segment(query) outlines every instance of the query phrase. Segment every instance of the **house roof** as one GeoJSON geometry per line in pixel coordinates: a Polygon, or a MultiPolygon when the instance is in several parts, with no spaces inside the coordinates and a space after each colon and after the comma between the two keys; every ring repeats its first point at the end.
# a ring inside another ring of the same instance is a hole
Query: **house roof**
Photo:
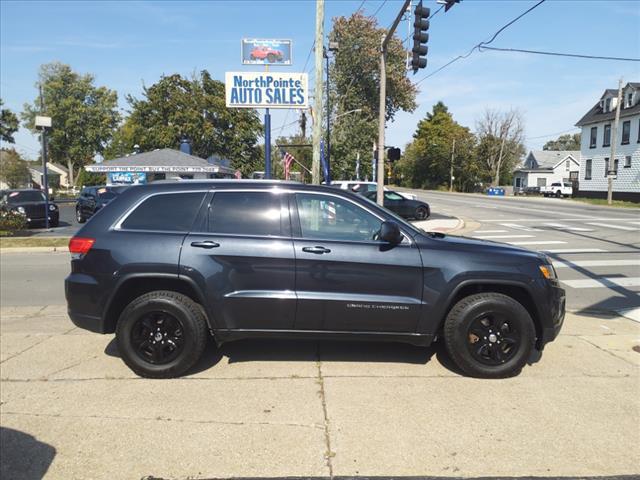
{"type": "Polygon", "coordinates": [[[529,155],[533,155],[538,165],[538,169],[553,169],[556,165],[570,156],[577,162],[580,157],[580,151],[561,151],[539,150],[534,151],[532,150],[529,155]]]}
{"type": "Polygon", "coordinates": [[[86,171],[99,172],[127,171],[168,172],[211,172],[215,173],[225,170],[234,171],[223,166],[210,163],[206,160],[174,149],[165,148],[148,152],[137,154],[127,156],[105,161],[98,164],[93,164],[85,166],[86,171]]]}
{"type": "MultiPolygon", "coordinates": [[[[614,121],[616,112],[615,109],[608,112],[603,112],[600,106],[600,100],[575,124],[579,126],[606,121],[614,121]]],[[[620,108],[620,118],[626,117],[640,113],[640,101],[636,101],[635,105],[629,108],[620,108]]],[[[601,99],[607,95],[617,96],[617,89],[606,89],[602,96],[599,98],[601,99]]],[[[630,82],[622,89],[625,90],[629,87],[636,89],[640,89],[640,82],[630,82]]]]}
{"type": "Polygon", "coordinates": [[[69,173],[68,168],[58,163],[49,163],[49,162],[47,163],[62,171],[66,174],[68,174],[69,173]]]}
{"type": "MultiPolygon", "coordinates": [[[[30,165],[27,167],[31,170],[36,172],[40,174],[43,174],[43,169],[41,165],[30,165]]],[[[49,169],[47,169],[47,175],[49,176],[53,175],[58,176],[60,176],[60,174],[49,169]]]]}

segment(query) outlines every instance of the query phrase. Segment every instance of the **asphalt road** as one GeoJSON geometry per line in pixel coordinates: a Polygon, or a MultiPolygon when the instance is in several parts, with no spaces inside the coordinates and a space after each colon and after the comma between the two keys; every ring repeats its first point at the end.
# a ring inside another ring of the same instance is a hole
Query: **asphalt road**
{"type": "Polygon", "coordinates": [[[552,257],[559,277],[567,293],[567,308],[576,312],[599,311],[623,312],[640,307],[640,209],[625,209],[590,205],[564,199],[546,198],[494,197],[411,190],[421,199],[429,203],[433,211],[463,218],[469,226],[476,226],[475,230],[465,232],[466,236],[513,244],[534,250],[544,251],[552,257]]]}

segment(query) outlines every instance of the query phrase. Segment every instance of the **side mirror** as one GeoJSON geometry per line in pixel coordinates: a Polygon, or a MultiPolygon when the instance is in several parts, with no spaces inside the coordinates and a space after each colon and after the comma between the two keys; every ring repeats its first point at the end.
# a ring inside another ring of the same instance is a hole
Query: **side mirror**
{"type": "Polygon", "coordinates": [[[381,224],[379,238],[383,241],[394,245],[399,244],[402,240],[402,234],[398,226],[395,222],[390,221],[386,221],[381,224]]]}

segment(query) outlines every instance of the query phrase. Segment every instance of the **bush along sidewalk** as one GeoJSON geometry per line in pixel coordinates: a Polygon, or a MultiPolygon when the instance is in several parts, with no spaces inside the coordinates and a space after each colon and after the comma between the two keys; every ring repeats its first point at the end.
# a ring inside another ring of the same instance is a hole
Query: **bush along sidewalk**
{"type": "Polygon", "coordinates": [[[13,236],[27,229],[27,224],[25,216],[17,212],[9,211],[0,211],[0,236],[13,236]]]}

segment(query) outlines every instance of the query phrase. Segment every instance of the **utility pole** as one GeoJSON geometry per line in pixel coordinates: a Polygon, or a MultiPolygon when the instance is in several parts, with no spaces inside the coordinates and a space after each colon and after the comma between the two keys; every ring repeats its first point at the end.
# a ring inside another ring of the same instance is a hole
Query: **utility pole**
{"type": "Polygon", "coordinates": [[[401,19],[411,2],[411,0],[406,0],[392,25],[384,37],[382,38],[380,52],[380,76],[379,120],[378,143],[378,155],[376,172],[377,174],[377,191],[376,200],[379,205],[383,206],[384,190],[384,179],[385,173],[384,168],[385,146],[385,131],[386,109],[386,52],[388,43],[392,37],[401,19]]]}
{"type": "Polygon", "coordinates": [[[314,104],[313,131],[313,136],[312,140],[313,146],[312,169],[312,184],[320,184],[320,161],[321,153],[320,149],[322,138],[322,116],[323,110],[322,106],[323,86],[323,36],[324,14],[324,0],[316,0],[316,19],[315,42],[315,90],[314,94],[315,98],[314,104]]]}
{"type": "MultiPolygon", "coordinates": [[[[42,186],[45,198],[45,202],[44,206],[45,210],[44,214],[45,224],[45,229],[49,230],[49,198],[48,185],[47,162],[47,126],[45,125],[51,126],[51,119],[44,120],[47,117],[39,116],[41,117],[36,117],[36,127],[41,129],[41,134],[42,166],[43,170],[42,181],[42,186]],[[43,119],[43,123],[38,119],[43,119]]],[[[42,115],[44,114],[44,103],[42,91],[42,85],[39,85],[40,107],[41,116],[42,115]]]]}
{"type": "Polygon", "coordinates": [[[453,174],[454,160],[455,150],[456,140],[454,136],[452,143],[451,161],[450,170],[450,190],[448,191],[452,192],[453,190],[453,184],[454,178],[453,174]]]}
{"type": "Polygon", "coordinates": [[[617,98],[615,119],[611,135],[611,154],[609,161],[607,174],[608,182],[607,204],[611,205],[613,200],[612,196],[613,178],[610,173],[613,169],[612,166],[615,165],[615,158],[617,139],[617,131],[619,122],[622,96],[623,79],[620,78],[617,98]]]}

